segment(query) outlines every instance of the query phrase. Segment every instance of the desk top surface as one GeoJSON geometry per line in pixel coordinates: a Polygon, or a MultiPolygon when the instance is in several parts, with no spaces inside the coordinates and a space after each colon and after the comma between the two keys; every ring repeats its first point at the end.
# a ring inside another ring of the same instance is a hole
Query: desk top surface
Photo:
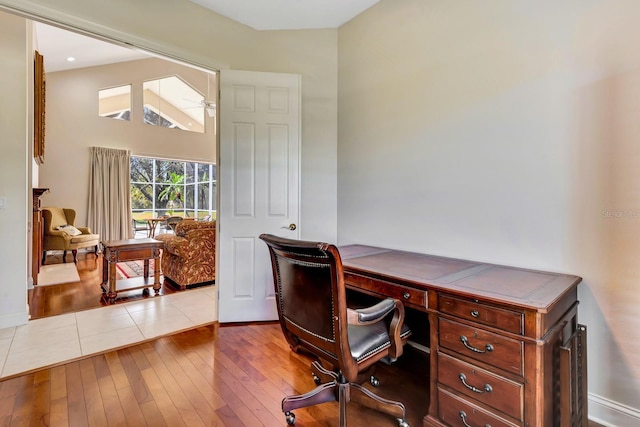
{"type": "Polygon", "coordinates": [[[518,268],[410,252],[360,245],[349,245],[339,247],[345,273],[358,274],[382,279],[425,290],[444,290],[470,297],[481,297],[499,302],[506,302],[545,311],[566,294],[575,290],[582,279],[577,276],[518,268]]]}

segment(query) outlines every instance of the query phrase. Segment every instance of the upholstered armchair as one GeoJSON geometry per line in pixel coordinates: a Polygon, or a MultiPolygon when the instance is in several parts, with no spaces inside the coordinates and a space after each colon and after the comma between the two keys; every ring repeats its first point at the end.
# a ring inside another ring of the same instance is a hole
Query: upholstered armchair
{"type": "Polygon", "coordinates": [[[46,252],[50,250],[63,250],[63,262],[66,262],[66,255],[67,251],[72,251],[74,262],[77,262],[77,249],[94,247],[94,252],[98,257],[99,245],[99,235],[91,233],[90,229],[86,227],[75,227],[75,222],[76,212],[74,209],[54,207],[43,207],[42,211],[44,223],[43,240],[42,264],[45,264],[46,252]]]}
{"type": "Polygon", "coordinates": [[[175,231],[171,234],[162,234],[155,236],[155,239],[165,242],[161,260],[161,268],[164,276],[169,282],[183,290],[186,288],[215,282],[216,221],[180,221],[175,224],[175,231]]]}

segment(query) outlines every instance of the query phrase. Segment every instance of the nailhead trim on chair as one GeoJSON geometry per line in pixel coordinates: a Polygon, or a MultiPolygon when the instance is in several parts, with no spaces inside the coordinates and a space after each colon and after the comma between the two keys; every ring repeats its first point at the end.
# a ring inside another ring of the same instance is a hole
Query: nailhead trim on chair
{"type": "Polygon", "coordinates": [[[335,343],[335,339],[329,339],[320,335],[317,334],[307,329],[302,327],[296,323],[286,316],[284,316],[287,322],[308,333],[324,341],[331,343],[335,343]]]}

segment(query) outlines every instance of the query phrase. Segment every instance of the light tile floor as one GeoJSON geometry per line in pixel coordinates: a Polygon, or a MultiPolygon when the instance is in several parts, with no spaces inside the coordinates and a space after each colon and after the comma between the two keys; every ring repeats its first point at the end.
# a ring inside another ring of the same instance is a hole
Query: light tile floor
{"type": "Polygon", "coordinates": [[[136,343],[164,335],[217,321],[216,286],[207,286],[186,291],[132,302],[33,320],[27,324],[10,328],[0,329],[0,379],[9,376],[73,359],[136,343]]]}

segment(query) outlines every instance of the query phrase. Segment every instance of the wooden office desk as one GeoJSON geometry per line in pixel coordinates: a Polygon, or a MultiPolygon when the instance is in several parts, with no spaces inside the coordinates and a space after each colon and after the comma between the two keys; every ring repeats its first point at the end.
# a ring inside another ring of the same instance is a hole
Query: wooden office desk
{"type": "Polygon", "coordinates": [[[430,402],[425,402],[424,426],[534,426],[587,425],[586,352],[586,329],[577,323],[577,285],[582,281],[580,277],[358,245],[339,247],[343,263],[347,288],[379,297],[391,296],[404,301],[405,306],[428,314],[428,324],[409,324],[413,330],[428,328],[430,340],[430,402]]]}

